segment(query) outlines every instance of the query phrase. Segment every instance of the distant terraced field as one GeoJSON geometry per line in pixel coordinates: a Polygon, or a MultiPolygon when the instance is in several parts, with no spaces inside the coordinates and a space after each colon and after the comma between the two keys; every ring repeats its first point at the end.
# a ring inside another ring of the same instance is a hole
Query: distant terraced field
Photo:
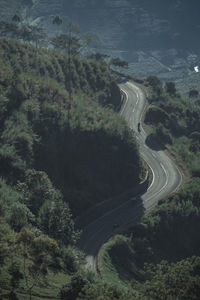
{"type": "Polygon", "coordinates": [[[187,92],[191,88],[198,88],[199,74],[194,72],[194,67],[200,64],[200,43],[198,43],[200,31],[200,24],[198,12],[200,8],[200,2],[196,0],[184,0],[180,1],[176,0],[169,0],[165,2],[158,0],[115,0],[75,0],[71,1],[63,0],[0,0],[0,19],[5,19],[10,20],[15,12],[22,16],[22,18],[39,25],[45,28],[49,35],[64,31],[66,22],[69,19],[80,25],[83,31],[93,33],[98,43],[98,49],[95,51],[100,51],[113,57],[119,57],[128,61],[129,65],[128,73],[141,77],[146,77],[153,74],[158,76],[164,81],[176,81],[179,88],[187,92]],[[60,14],[63,19],[63,24],[59,27],[52,24],[52,19],[56,14],[60,14]],[[191,62],[191,56],[196,58],[191,62]]]}

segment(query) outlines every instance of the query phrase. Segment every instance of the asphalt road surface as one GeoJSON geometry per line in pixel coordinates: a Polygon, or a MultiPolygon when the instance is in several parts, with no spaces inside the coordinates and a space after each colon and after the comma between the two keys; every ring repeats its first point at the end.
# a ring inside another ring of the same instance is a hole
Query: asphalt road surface
{"type": "Polygon", "coordinates": [[[118,207],[116,207],[88,225],[84,228],[80,239],[78,245],[79,248],[86,253],[88,266],[95,270],[96,264],[96,256],[99,249],[106,240],[113,234],[113,230],[115,230],[115,224],[122,228],[128,224],[133,222],[146,211],[150,210],[161,199],[178,189],[182,182],[182,175],[179,169],[163,150],[151,143],[148,139],[146,134],[141,125],[140,128],[140,132],[138,132],[138,124],[141,120],[146,104],[145,96],[142,90],[129,81],[120,85],[119,86],[126,96],[126,100],[121,110],[121,113],[127,121],[129,125],[134,132],[140,146],[140,152],[143,158],[150,167],[152,174],[152,181],[146,192],[140,196],[140,201],[135,201],[133,197],[118,207]]]}

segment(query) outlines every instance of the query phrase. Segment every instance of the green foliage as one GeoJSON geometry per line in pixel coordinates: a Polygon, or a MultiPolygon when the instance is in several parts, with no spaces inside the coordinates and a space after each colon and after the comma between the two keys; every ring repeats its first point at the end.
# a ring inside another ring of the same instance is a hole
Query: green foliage
{"type": "Polygon", "coordinates": [[[20,280],[23,279],[23,275],[20,270],[20,265],[15,260],[10,266],[8,270],[11,277],[11,286],[13,290],[17,288],[18,288],[20,280]]]}
{"type": "Polygon", "coordinates": [[[189,96],[190,98],[194,98],[198,97],[199,93],[198,90],[194,89],[193,89],[189,91],[189,96]]]}
{"type": "Polygon", "coordinates": [[[150,214],[144,217],[141,223],[134,225],[127,233],[128,237],[122,236],[116,236],[108,241],[101,249],[99,257],[99,265],[101,273],[104,279],[117,285],[122,288],[125,282],[128,288],[130,283],[133,289],[137,291],[137,295],[134,299],[146,299],[198,299],[200,288],[200,251],[199,225],[200,215],[200,178],[194,178],[178,192],[159,202],[157,208],[150,214]]]}
{"type": "Polygon", "coordinates": [[[12,18],[11,22],[3,21],[0,22],[0,32],[1,36],[5,36],[8,38],[15,38],[23,40],[25,42],[33,42],[37,46],[39,42],[45,38],[46,36],[42,28],[37,25],[32,25],[28,23],[22,23],[21,20],[20,16],[16,14],[14,14],[12,18]]]}
{"type": "Polygon", "coordinates": [[[155,76],[151,75],[153,76],[149,76],[147,79],[147,81],[152,88],[154,92],[156,92],[159,96],[159,94],[161,90],[162,84],[159,78],[155,76]]]}
{"type": "Polygon", "coordinates": [[[98,258],[98,264],[101,274],[105,281],[119,286],[120,283],[120,289],[122,290],[126,289],[129,285],[129,281],[134,274],[137,278],[137,271],[134,260],[134,251],[130,242],[131,240],[124,236],[120,235],[116,235],[115,237],[111,239],[105,244],[104,244],[99,253],[98,258]]]}
{"type": "Polygon", "coordinates": [[[83,253],[80,252],[77,248],[70,246],[66,247],[63,247],[62,250],[62,254],[63,268],[64,272],[69,273],[67,274],[72,274],[79,271],[80,270],[80,266],[84,264],[84,258],[83,253]]]}
{"type": "MultiPolygon", "coordinates": [[[[187,165],[193,176],[199,176],[200,172],[199,165],[199,161],[200,143],[196,135],[192,135],[193,132],[198,132],[200,129],[200,110],[198,104],[189,100],[185,100],[180,97],[173,82],[166,82],[164,89],[161,83],[156,76],[147,77],[147,81],[151,87],[152,92],[149,100],[151,104],[147,110],[145,117],[145,123],[153,125],[153,130],[159,138],[164,144],[172,145],[172,149],[178,153],[187,165]]],[[[189,97],[193,97],[193,91],[189,97]]],[[[194,98],[196,94],[194,90],[194,98]]]]}
{"type": "Polygon", "coordinates": [[[55,197],[53,201],[46,201],[44,204],[41,208],[39,214],[39,223],[40,225],[42,230],[55,239],[61,244],[67,245],[69,244],[73,244],[77,241],[78,233],[75,233],[74,228],[74,223],[72,220],[72,216],[70,212],[69,208],[67,204],[63,202],[59,194],[58,194],[57,198],[55,197]]]}
{"type": "Polygon", "coordinates": [[[4,216],[4,217],[8,223],[11,227],[13,229],[16,231],[20,231],[23,226],[27,226],[28,224],[32,224],[36,221],[34,216],[28,208],[24,204],[20,203],[21,199],[21,195],[8,185],[2,180],[0,180],[0,215],[4,216]]]}
{"type": "Polygon", "coordinates": [[[18,232],[19,231],[20,231],[22,227],[27,226],[30,224],[34,224],[35,222],[35,217],[27,207],[27,206],[21,203],[15,202],[17,203],[13,204],[10,210],[8,218],[7,217],[8,222],[12,229],[13,229],[18,232]]]}
{"type": "MultiPolygon", "coordinates": [[[[108,107],[111,103],[115,109],[120,106],[120,92],[113,79],[106,63],[95,59],[86,59],[76,56],[70,59],[70,71],[68,56],[55,51],[36,49],[29,45],[23,45],[16,41],[3,39],[0,44],[2,67],[0,74],[0,87],[3,92],[1,98],[2,113],[0,117],[2,137],[0,144],[0,159],[1,165],[0,174],[11,183],[16,183],[16,179],[26,184],[29,191],[31,187],[27,182],[27,169],[45,170],[49,177],[63,193],[65,202],[69,202],[72,209],[75,214],[92,205],[94,200],[98,202],[104,198],[117,193],[138,182],[141,165],[139,160],[138,151],[131,133],[124,120],[108,107]],[[124,178],[119,186],[118,182],[120,177],[124,178]],[[125,157],[126,162],[120,158],[125,157]],[[126,157],[122,154],[126,151],[126,157]],[[105,163],[101,164],[102,159],[105,163]],[[73,102],[71,98],[73,93],[73,102]]],[[[37,192],[32,191],[32,195],[27,195],[25,203],[36,216],[41,206],[46,200],[46,196],[37,192]]]]}
{"type": "Polygon", "coordinates": [[[25,288],[31,300],[32,290],[39,282],[41,285],[47,275],[50,268],[58,268],[58,265],[55,264],[55,260],[59,253],[59,249],[58,245],[56,241],[48,237],[44,237],[40,236],[36,237],[35,234],[26,228],[22,228],[22,230],[18,233],[17,238],[17,244],[19,247],[18,252],[20,253],[18,254],[23,256],[23,277],[25,280],[25,288]]]}
{"type": "Polygon", "coordinates": [[[28,122],[26,115],[22,113],[14,113],[11,117],[10,119],[6,120],[4,124],[4,128],[5,128],[2,134],[2,143],[10,145],[14,145],[17,156],[18,155],[24,159],[26,161],[31,161],[32,156],[33,152],[33,145],[36,140],[37,142],[37,138],[34,134],[28,122]]]}
{"type": "Polygon", "coordinates": [[[75,36],[70,36],[66,34],[60,34],[60,35],[53,38],[52,37],[52,42],[51,42],[54,47],[61,50],[65,51],[71,55],[75,55],[79,53],[79,48],[80,50],[81,45],[79,42],[78,38],[74,37],[75,36]]]}
{"type": "Polygon", "coordinates": [[[166,91],[169,95],[174,96],[176,93],[175,83],[173,82],[166,82],[165,87],[166,91]]]}
{"type": "Polygon", "coordinates": [[[158,107],[151,105],[148,109],[145,116],[145,122],[148,123],[152,123],[157,124],[161,122],[165,124],[169,119],[169,115],[162,109],[158,107]]]}
{"type": "Polygon", "coordinates": [[[60,15],[57,14],[53,19],[52,23],[57,25],[61,25],[62,23],[62,17],[61,19],[60,15]]]}
{"type": "Polygon", "coordinates": [[[145,276],[148,276],[148,280],[142,284],[136,285],[134,283],[134,288],[136,287],[146,296],[150,297],[150,299],[175,299],[188,300],[186,299],[196,300],[199,298],[200,288],[200,257],[192,257],[185,260],[180,261],[175,264],[169,264],[165,261],[163,261],[157,265],[145,265],[145,276]]]}
{"type": "Polygon", "coordinates": [[[96,278],[93,275],[93,280],[89,279],[89,281],[82,289],[79,293],[77,298],[75,299],[78,300],[102,300],[100,299],[109,300],[128,300],[126,299],[133,300],[138,300],[145,299],[144,297],[142,298],[134,291],[130,289],[122,289],[121,287],[121,283],[120,285],[119,280],[117,284],[112,284],[111,282],[96,278]]]}
{"type": "Polygon", "coordinates": [[[1,276],[1,272],[3,268],[4,264],[6,264],[8,259],[11,255],[12,258],[12,253],[13,249],[9,247],[12,243],[13,239],[13,233],[10,227],[6,221],[1,216],[0,219],[0,267],[1,265],[0,272],[0,278],[1,276]]]}
{"type": "MultiPolygon", "coordinates": [[[[0,275],[0,281],[7,290],[12,289],[13,297],[23,290],[30,298],[40,285],[47,286],[47,279],[51,272],[61,272],[71,275],[80,270],[81,266],[84,262],[84,257],[75,247],[79,233],[74,230],[74,223],[72,219],[71,209],[76,216],[103,199],[119,193],[139,182],[139,175],[142,169],[138,148],[130,130],[124,120],[114,110],[119,109],[121,99],[119,90],[105,61],[94,58],[85,59],[77,55],[72,55],[72,48],[68,54],[55,50],[36,48],[29,44],[10,39],[0,39],[0,62],[1,66],[0,75],[0,131],[1,135],[0,144],[0,176],[4,179],[0,179],[0,262],[3,269],[0,275]],[[19,271],[24,275],[21,279],[19,271]]],[[[13,19],[13,32],[9,24],[0,24],[1,30],[6,29],[9,37],[15,36],[36,44],[43,39],[36,35],[42,33],[39,29],[21,23],[16,15],[13,19]]],[[[89,297],[96,294],[95,283],[90,290],[90,282],[80,288],[85,291],[80,297],[89,297]]],[[[70,35],[84,47],[91,38],[82,35],[79,41],[78,33],[70,35]]],[[[99,295],[109,298],[109,294],[115,299],[115,288],[107,287],[99,295]]],[[[49,290],[56,288],[48,286],[49,290]]],[[[74,288],[69,287],[72,293],[74,288]]]]}
{"type": "Polygon", "coordinates": [[[7,185],[3,179],[0,179],[0,216],[5,216],[5,215],[7,212],[8,208],[12,206],[17,200],[19,200],[20,195],[12,188],[8,185],[7,185]]]}
{"type": "Polygon", "coordinates": [[[128,63],[127,62],[122,60],[119,58],[114,58],[110,60],[109,64],[114,66],[117,67],[124,68],[128,68],[128,63]]]}
{"type": "Polygon", "coordinates": [[[14,14],[12,18],[12,21],[17,22],[17,23],[20,22],[21,19],[20,18],[17,14],[14,14]]]}
{"type": "Polygon", "coordinates": [[[159,124],[156,129],[156,137],[166,144],[170,144],[170,146],[173,142],[172,143],[172,138],[170,132],[160,124],[159,124]]]}
{"type": "Polygon", "coordinates": [[[175,194],[166,200],[160,201],[158,208],[155,211],[153,215],[145,218],[145,222],[147,226],[146,234],[154,253],[153,258],[156,262],[160,261],[162,258],[171,261],[182,259],[194,255],[199,255],[199,250],[200,240],[198,234],[200,210],[199,209],[200,201],[199,184],[200,182],[198,178],[192,180],[178,193],[175,194]]]}
{"type": "Polygon", "coordinates": [[[17,188],[19,191],[23,193],[23,201],[35,215],[38,215],[39,211],[41,207],[47,200],[52,201],[56,199],[57,195],[58,192],[53,188],[52,184],[47,175],[45,172],[32,170],[27,170],[25,177],[25,181],[22,183],[18,183],[17,188]]]}
{"type": "Polygon", "coordinates": [[[4,36],[13,38],[18,36],[18,28],[17,24],[13,23],[10,23],[5,21],[1,21],[0,24],[0,32],[1,36],[4,36]]]}
{"type": "Polygon", "coordinates": [[[60,299],[65,300],[73,300],[77,299],[77,297],[81,291],[88,282],[86,279],[81,276],[82,275],[77,274],[77,275],[72,276],[71,281],[70,283],[63,286],[60,292],[60,299]]]}
{"type": "MultiPolygon", "coordinates": [[[[84,48],[93,43],[94,43],[94,40],[93,35],[89,34],[85,34],[82,32],[80,27],[71,21],[68,21],[64,28],[64,32],[60,34],[55,36],[51,39],[51,43],[56,49],[60,49],[68,54],[68,62],[70,77],[71,75],[71,70],[70,66],[73,55],[74,56],[80,53],[84,48]]],[[[52,23],[55,24],[60,25],[62,22],[62,20],[58,14],[54,18],[52,23]]]]}

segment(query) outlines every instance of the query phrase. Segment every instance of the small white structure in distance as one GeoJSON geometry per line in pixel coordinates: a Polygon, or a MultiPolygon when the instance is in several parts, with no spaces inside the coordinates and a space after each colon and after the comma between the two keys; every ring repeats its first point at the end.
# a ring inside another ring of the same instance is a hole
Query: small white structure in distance
{"type": "Polygon", "coordinates": [[[195,66],[194,68],[195,72],[197,72],[198,74],[199,70],[199,66],[195,66]]]}

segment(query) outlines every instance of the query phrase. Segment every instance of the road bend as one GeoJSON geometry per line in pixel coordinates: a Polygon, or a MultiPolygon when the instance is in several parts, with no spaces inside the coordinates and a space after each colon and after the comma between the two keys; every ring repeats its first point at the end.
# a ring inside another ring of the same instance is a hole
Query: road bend
{"type": "Polygon", "coordinates": [[[113,233],[113,224],[117,224],[122,228],[138,219],[144,212],[149,210],[156,205],[158,201],[178,189],[182,183],[182,174],[173,161],[169,158],[165,152],[154,147],[149,140],[142,126],[142,115],[147,104],[145,96],[142,90],[131,82],[127,82],[119,85],[120,88],[125,95],[125,99],[124,104],[121,110],[121,114],[127,121],[130,127],[134,132],[136,138],[139,144],[141,154],[151,170],[152,174],[152,181],[148,189],[144,194],[140,195],[141,201],[134,201],[132,197],[127,201],[119,206],[114,208],[86,226],[83,230],[78,246],[86,255],[88,266],[94,270],[96,269],[96,258],[98,251],[102,245],[113,233]],[[138,123],[141,123],[140,132],[138,132],[138,123]]]}

